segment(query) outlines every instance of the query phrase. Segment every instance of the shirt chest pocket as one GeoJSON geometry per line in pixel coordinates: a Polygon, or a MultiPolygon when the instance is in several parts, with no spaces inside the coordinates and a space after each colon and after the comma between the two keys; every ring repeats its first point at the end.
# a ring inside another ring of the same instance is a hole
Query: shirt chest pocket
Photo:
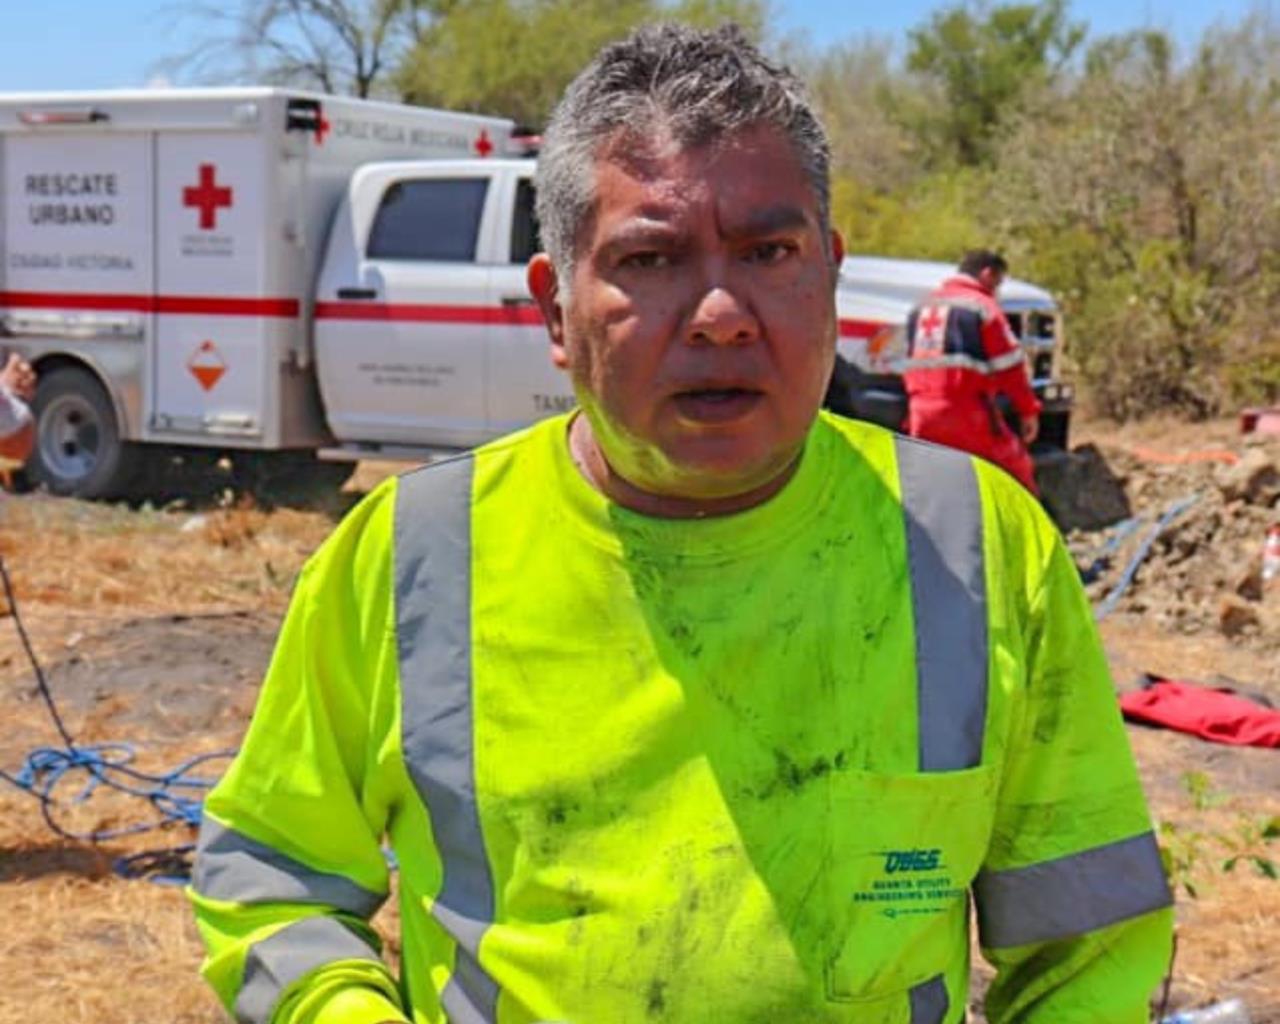
{"type": "Polygon", "coordinates": [[[826,906],[831,914],[830,945],[824,964],[827,997],[833,1001],[864,1004],[857,1019],[895,1024],[936,1024],[959,1017],[948,1011],[941,976],[959,977],[968,952],[968,889],[981,866],[993,823],[998,776],[992,767],[984,766],[960,771],[893,775],[851,771],[830,776],[826,872],[826,906]]]}

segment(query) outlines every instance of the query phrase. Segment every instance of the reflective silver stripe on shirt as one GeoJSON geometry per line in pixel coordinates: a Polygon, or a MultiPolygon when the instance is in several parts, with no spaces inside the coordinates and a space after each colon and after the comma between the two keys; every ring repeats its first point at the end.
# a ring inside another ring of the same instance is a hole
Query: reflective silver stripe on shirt
{"type": "Polygon", "coordinates": [[[991,372],[1000,372],[1019,365],[1025,364],[1025,352],[1018,348],[990,359],[988,363],[991,372]]]}
{"type": "Polygon", "coordinates": [[[378,954],[366,941],[336,918],[322,916],[305,918],[289,925],[250,947],[247,954],[242,985],[233,1008],[236,1020],[244,1024],[267,1024],[285,990],[310,972],[338,961],[353,960],[371,960],[381,964],[378,954]]]}
{"type": "Polygon", "coordinates": [[[369,891],[344,876],[315,871],[272,848],[221,824],[206,814],[202,820],[192,879],[193,890],[207,898],[243,904],[282,902],[325,905],[367,919],[373,915],[385,900],[386,894],[369,891]]]}
{"type": "Polygon", "coordinates": [[[919,770],[924,772],[953,771],[977,766],[981,760],[987,703],[988,647],[981,504],[975,470],[969,455],[898,435],[895,442],[905,524],[915,629],[919,734],[919,770]]]}
{"type": "Polygon", "coordinates": [[[943,1024],[950,1005],[944,976],[940,974],[914,987],[909,991],[910,1011],[910,1024],[943,1024]]]}
{"type": "Polygon", "coordinates": [[[1148,832],[1132,838],[1089,849],[1069,856],[1009,870],[981,872],[974,885],[982,944],[994,949],[1060,939],[1080,935],[1169,905],[1171,900],[1155,836],[1148,832]]]}
{"type": "Polygon", "coordinates": [[[494,885],[481,829],[474,782],[475,763],[471,657],[471,499],[474,459],[466,455],[407,474],[399,480],[395,513],[395,574],[403,749],[410,777],[429,814],[443,872],[442,885],[431,912],[456,942],[456,967],[441,997],[452,1024],[491,1024],[496,1018],[498,987],[480,965],[477,951],[495,913],[494,885]]]}
{"type": "Polygon", "coordinates": [[[900,372],[924,369],[946,369],[950,368],[968,370],[985,376],[996,373],[1025,362],[1025,357],[1022,351],[1018,350],[985,361],[962,353],[951,353],[898,359],[893,362],[893,368],[900,372]]]}

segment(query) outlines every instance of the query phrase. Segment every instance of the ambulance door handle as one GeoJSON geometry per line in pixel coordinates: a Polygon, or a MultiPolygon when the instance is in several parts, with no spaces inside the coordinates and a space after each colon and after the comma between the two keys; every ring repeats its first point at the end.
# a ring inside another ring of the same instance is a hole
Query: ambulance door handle
{"type": "Polygon", "coordinates": [[[501,300],[502,306],[509,308],[515,308],[532,306],[534,300],[528,296],[504,296],[501,300]]]}
{"type": "Polygon", "coordinates": [[[371,300],[377,298],[377,293],[375,289],[363,287],[339,287],[336,294],[339,299],[356,300],[371,300]]]}

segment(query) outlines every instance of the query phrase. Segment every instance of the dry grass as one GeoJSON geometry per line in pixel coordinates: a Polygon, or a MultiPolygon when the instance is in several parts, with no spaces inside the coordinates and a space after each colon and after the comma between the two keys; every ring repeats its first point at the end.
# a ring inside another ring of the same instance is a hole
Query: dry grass
{"type": "MultiPolygon", "coordinates": [[[[171,615],[280,614],[299,566],[333,524],[331,513],[281,510],[268,514],[249,506],[193,512],[141,510],[38,498],[0,499],[0,550],[14,577],[20,607],[42,661],[52,663],[76,656],[127,661],[145,653],[121,624],[171,615]]],[[[180,829],[99,849],[58,840],[45,828],[32,799],[0,783],[0,921],[0,1024],[48,1019],[70,1024],[212,1024],[225,1019],[196,973],[202,952],[182,894],[177,888],[122,880],[110,872],[116,854],[186,839],[180,829]]],[[[1192,872],[1202,896],[1179,905],[1180,947],[1174,1004],[1191,1005],[1238,993],[1250,1003],[1256,1024],[1280,1023],[1280,959],[1274,954],[1276,921],[1280,921],[1280,885],[1242,870],[1223,875],[1217,857],[1203,857],[1192,872]]],[[[1231,834],[1245,818],[1280,813],[1280,754],[1272,751],[1235,752],[1148,730],[1131,733],[1159,818],[1210,838],[1231,834]],[[1233,801],[1199,809],[1178,781],[1187,771],[1203,771],[1233,801]]],[[[1164,638],[1129,621],[1107,624],[1106,639],[1121,681],[1144,669],[1202,677],[1217,671],[1280,688],[1279,669],[1216,639],[1164,638]]],[[[117,739],[143,740],[142,765],[170,766],[194,752],[234,745],[247,715],[250,694],[229,696],[225,713],[195,733],[121,725],[130,698],[120,693],[72,704],[67,723],[83,742],[117,739]]],[[[30,675],[8,620],[0,620],[0,766],[10,769],[29,747],[55,739],[41,706],[30,698],[30,675]]],[[[133,810],[98,801],[70,820],[87,827],[121,821],[133,810]]],[[[365,490],[393,467],[362,467],[354,485],[365,490]]],[[[385,911],[378,921],[396,949],[394,915],[385,911]]],[[[163,726],[168,720],[160,707],[150,717],[163,726]]]]}
{"type": "MultiPolygon", "coordinates": [[[[0,919],[7,923],[0,933],[0,1024],[43,1020],[111,1024],[213,1024],[226,1018],[194,973],[202,953],[180,888],[121,880],[111,869],[117,855],[190,841],[186,829],[170,829],[100,847],[62,840],[43,826],[36,801],[6,785],[0,789],[0,919]]],[[[135,801],[95,799],[89,807],[59,817],[65,825],[79,830],[114,827],[139,818],[135,801]]],[[[5,729],[33,742],[53,739],[40,707],[6,702],[5,729]]],[[[193,743],[157,745],[145,750],[138,767],[154,769],[170,766],[199,749],[213,749],[223,737],[200,737],[193,743]]],[[[81,724],[85,743],[101,738],[89,719],[81,724]]]]}
{"type": "Polygon", "coordinates": [[[124,607],[131,616],[149,612],[206,611],[265,600],[279,605],[287,596],[288,583],[301,562],[332,527],[332,520],[323,514],[285,509],[267,513],[248,505],[197,512],[165,512],[30,496],[6,501],[0,512],[0,553],[13,570],[19,602],[37,612],[58,610],[109,617],[124,607]]]}
{"type": "MultiPolygon", "coordinates": [[[[184,829],[172,830],[100,849],[60,840],[44,827],[33,799],[5,785],[0,791],[0,920],[7,922],[0,945],[0,1023],[49,1019],[74,1024],[213,1024],[226,1018],[195,972],[202,952],[180,889],[122,880],[110,872],[115,855],[190,840],[184,829]]],[[[268,514],[249,506],[195,512],[140,510],[30,496],[18,499],[0,497],[0,551],[11,574],[21,613],[39,657],[47,666],[126,620],[178,613],[200,615],[249,608],[280,612],[301,562],[331,528],[333,519],[321,513],[280,510],[268,514]]],[[[57,741],[41,706],[29,697],[30,674],[13,630],[0,621],[0,680],[7,680],[0,744],[6,769],[30,746],[57,741]]],[[[183,738],[180,744],[110,730],[119,699],[97,702],[88,714],[67,713],[68,723],[80,743],[112,739],[153,740],[143,752],[140,767],[170,767],[194,753],[234,745],[237,731],[183,738]]],[[[137,808],[108,798],[62,820],[76,828],[108,827],[136,818],[137,808]]]]}
{"type": "Polygon", "coordinates": [[[202,952],[179,888],[122,881],[110,873],[110,859],[101,851],[66,845],[43,835],[24,838],[12,828],[17,810],[8,799],[0,807],[0,914],[9,925],[0,933],[0,973],[7,981],[0,985],[0,1023],[48,1020],[102,1024],[212,1024],[225,1019],[215,1000],[193,974],[202,952]]]}

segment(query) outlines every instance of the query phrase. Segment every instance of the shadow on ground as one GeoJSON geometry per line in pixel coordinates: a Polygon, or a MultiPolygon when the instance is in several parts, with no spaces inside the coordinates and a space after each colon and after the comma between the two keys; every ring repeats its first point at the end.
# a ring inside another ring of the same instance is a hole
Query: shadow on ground
{"type": "Polygon", "coordinates": [[[0,846],[0,884],[30,881],[56,876],[73,876],[96,880],[110,875],[112,871],[113,854],[101,848],[68,844],[56,841],[46,844],[25,845],[18,847],[0,846]]]}

